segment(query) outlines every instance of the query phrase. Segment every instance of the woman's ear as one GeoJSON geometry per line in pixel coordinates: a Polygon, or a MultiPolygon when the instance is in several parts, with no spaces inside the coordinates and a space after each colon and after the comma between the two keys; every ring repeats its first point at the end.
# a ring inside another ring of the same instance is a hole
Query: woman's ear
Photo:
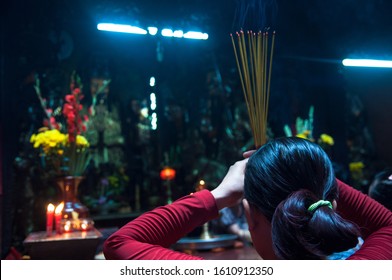
{"type": "Polygon", "coordinates": [[[245,214],[247,221],[249,229],[249,230],[253,230],[255,228],[255,224],[254,215],[252,215],[252,210],[250,206],[248,201],[244,198],[242,201],[245,213],[245,214]]]}

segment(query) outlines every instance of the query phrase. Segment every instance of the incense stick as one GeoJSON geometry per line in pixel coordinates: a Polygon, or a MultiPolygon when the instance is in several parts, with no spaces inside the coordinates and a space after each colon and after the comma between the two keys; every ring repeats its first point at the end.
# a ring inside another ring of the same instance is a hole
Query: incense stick
{"type": "Polygon", "coordinates": [[[255,146],[257,149],[267,142],[267,121],[269,102],[272,67],[273,53],[275,41],[275,32],[273,32],[270,41],[268,32],[261,32],[255,33],[248,31],[246,36],[242,30],[240,32],[236,32],[237,40],[234,39],[232,34],[230,34],[234,51],[244,97],[246,103],[255,146]]]}

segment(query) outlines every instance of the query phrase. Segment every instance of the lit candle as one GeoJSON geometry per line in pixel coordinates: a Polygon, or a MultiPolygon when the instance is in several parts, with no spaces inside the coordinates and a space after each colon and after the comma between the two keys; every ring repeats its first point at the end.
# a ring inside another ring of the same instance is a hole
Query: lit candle
{"type": "Polygon", "coordinates": [[[56,233],[59,234],[63,233],[62,232],[61,226],[62,212],[64,205],[64,203],[62,202],[56,207],[55,212],[56,233]]]}
{"type": "Polygon", "coordinates": [[[88,229],[89,225],[87,220],[82,220],[81,225],[80,223],[80,227],[82,231],[86,231],[88,229]]]}
{"type": "Polygon", "coordinates": [[[72,224],[71,221],[66,221],[64,225],[64,232],[70,232],[72,228],[72,224]]]}
{"type": "Polygon", "coordinates": [[[53,224],[54,216],[55,206],[51,203],[47,205],[46,219],[46,230],[47,236],[51,236],[52,234],[53,228],[53,224]]]}

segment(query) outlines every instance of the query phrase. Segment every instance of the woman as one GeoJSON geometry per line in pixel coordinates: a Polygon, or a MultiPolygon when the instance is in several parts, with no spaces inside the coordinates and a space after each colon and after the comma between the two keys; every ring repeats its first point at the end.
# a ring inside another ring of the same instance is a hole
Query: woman
{"type": "Polygon", "coordinates": [[[221,209],[232,206],[242,200],[254,247],[263,259],[325,259],[331,254],[347,250],[357,245],[359,236],[364,239],[362,246],[348,259],[392,259],[392,213],[380,204],[358,191],[335,179],[331,163],[324,151],[316,144],[300,138],[281,138],[270,141],[255,152],[251,151],[244,154],[245,159],[237,162],[232,166],[218,187],[211,191],[205,190],[183,197],[172,204],[161,207],[146,213],[124,226],[106,240],[104,246],[105,259],[200,259],[196,257],[170,250],[169,247],[195,228],[217,217],[221,209]]]}

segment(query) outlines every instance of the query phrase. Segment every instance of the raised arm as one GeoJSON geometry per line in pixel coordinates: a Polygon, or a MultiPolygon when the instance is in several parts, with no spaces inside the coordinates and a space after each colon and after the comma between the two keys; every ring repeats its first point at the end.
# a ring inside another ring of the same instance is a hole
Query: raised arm
{"type": "Polygon", "coordinates": [[[169,247],[191,231],[196,227],[218,217],[220,209],[236,204],[242,197],[243,191],[244,171],[247,159],[244,159],[231,166],[227,174],[218,187],[212,191],[204,190],[184,197],[169,205],[159,207],[138,217],[121,228],[107,239],[104,244],[104,254],[106,259],[116,259],[120,260],[129,259],[144,259],[148,260],[157,259],[198,259],[195,257],[168,249],[169,247]]]}
{"type": "Polygon", "coordinates": [[[197,259],[196,257],[171,250],[167,248],[176,242],[195,228],[218,216],[218,211],[213,197],[209,191],[205,190],[186,196],[176,201],[169,205],[159,207],[138,217],[121,228],[107,239],[104,244],[104,254],[106,259],[115,259],[119,260],[132,259],[159,260],[190,259],[197,259]]]}
{"type": "Polygon", "coordinates": [[[392,212],[368,196],[356,190],[342,182],[338,180],[339,196],[337,210],[344,218],[354,222],[359,226],[362,234],[365,241],[360,250],[359,250],[348,259],[392,259],[392,212]]]}

